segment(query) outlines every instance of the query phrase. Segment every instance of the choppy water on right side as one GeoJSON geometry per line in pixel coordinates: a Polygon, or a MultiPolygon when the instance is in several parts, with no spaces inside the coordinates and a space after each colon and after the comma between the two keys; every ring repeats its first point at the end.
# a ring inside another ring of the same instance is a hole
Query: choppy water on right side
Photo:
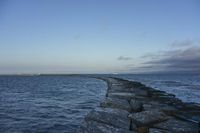
{"type": "Polygon", "coordinates": [[[190,102],[199,103],[200,105],[200,75],[182,74],[178,75],[170,74],[137,74],[139,75],[133,74],[125,74],[123,75],[114,75],[112,76],[118,77],[129,80],[133,81],[137,81],[141,82],[146,85],[153,88],[160,90],[165,91],[169,93],[175,94],[177,98],[181,99],[184,102],[190,102]]]}

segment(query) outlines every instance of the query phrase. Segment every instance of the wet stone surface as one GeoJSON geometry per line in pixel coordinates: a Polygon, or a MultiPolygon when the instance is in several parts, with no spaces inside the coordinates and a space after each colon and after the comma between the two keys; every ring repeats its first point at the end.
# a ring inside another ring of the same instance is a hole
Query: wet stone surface
{"type": "Polygon", "coordinates": [[[146,86],[138,82],[134,82],[116,78],[102,77],[95,77],[102,80],[108,83],[108,88],[106,98],[101,102],[99,107],[95,109],[88,113],[84,120],[82,125],[77,132],[86,133],[199,133],[199,126],[198,124],[200,116],[200,105],[184,103],[180,100],[176,98],[173,94],[169,94],[163,91],[156,90],[152,88],[146,86]]]}
{"type": "Polygon", "coordinates": [[[174,133],[196,133],[194,132],[198,133],[198,125],[190,122],[183,121],[176,119],[173,118],[168,120],[167,121],[156,124],[154,127],[161,129],[164,129],[170,131],[174,133]]]}
{"type": "Polygon", "coordinates": [[[149,133],[174,133],[166,130],[165,130],[154,128],[150,128],[149,131],[149,133]]]}
{"type": "Polygon", "coordinates": [[[124,92],[111,92],[113,93],[109,93],[108,96],[109,97],[113,98],[117,98],[121,99],[130,100],[134,98],[135,96],[135,94],[134,93],[124,92]]]}
{"type": "Polygon", "coordinates": [[[128,117],[132,119],[133,123],[134,123],[139,126],[146,126],[150,125],[151,127],[151,125],[156,123],[161,122],[168,119],[167,115],[166,115],[162,112],[156,110],[153,110],[149,111],[144,111],[136,113],[130,114],[128,117]]]}
{"type": "Polygon", "coordinates": [[[128,101],[123,99],[113,98],[108,98],[108,97],[100,103],[100,106],[104,108],[115,108],[129,111],[130,112],[131,111],[131,107],[128,101]]]}
{"type": "Polygon", "coordinates": [[[143,105],[141,101],[140,103],[140,101],[135,99],[131,99],[130,102],[131,111],[134,112],[139,112],[143,110],[143,105]]]}
{"type": "Polygon", "coordinates": [[[92,111],[85,117],[85,121],[95,121],[106,124],[119,128],[127,129],[127,130],[129,129],[129,125],[130,121],[127,116],[128,114],[128,112],[124,110],[108,108],[96,108],[96,109],[92,111]]]}

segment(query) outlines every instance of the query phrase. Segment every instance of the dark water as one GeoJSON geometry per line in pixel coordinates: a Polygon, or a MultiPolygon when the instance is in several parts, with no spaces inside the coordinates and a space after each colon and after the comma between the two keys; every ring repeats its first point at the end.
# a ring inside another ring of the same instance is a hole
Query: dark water
{"type": "MultiPolygon", "coordinates": [[[[60,133],[64,132],[69,133],[75,133],[77,128],[79,127],[84,117],[88,112],[94,108],[99,105],[100,101],[105,97],[107,87],[104,81],[95,79],[83,77],[61,76],[0,76],[0,133],[24,133],[41,132],[60,133]]],[[[113,76],[135,81],[140,81],[146,85],[157,89],[166,91],[174,94],[185,102],[191,102],[200,103],[200,75],[99,75],[102,76],[113,76]]]]}
{"type": "Polygon", "coordinates": [[[95,108],[104,97],[106,93],[106,85],[103,81],[95,79],[89,78],[74,77],[66,76],[0,76],[0,133],[20,133],[22,132],[26,133],[37,132],[59,132],[74,133],[80,124],[83,118],[91,109],[95,108]]]}
{"type": "Polygon", "coordinates": [[[113,76],[122,78],[133,81],[137,81],[141,82],[146,85],[154,88],[160,90],[166,91],[166,92],[174,94],[180,99],[184,102],[188,102],[199,103],[200,105],[200,75],[194,74],[153,74],[146,74],[134,75],[128,74],[130,75],[111,75],[113,76]]]}

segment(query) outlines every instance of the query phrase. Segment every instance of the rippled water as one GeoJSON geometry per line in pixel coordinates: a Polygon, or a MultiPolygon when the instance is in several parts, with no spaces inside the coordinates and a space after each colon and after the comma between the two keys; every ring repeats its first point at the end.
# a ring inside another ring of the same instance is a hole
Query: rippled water
{"type": "MultiPolygon", "coordinates": [[[[96,79],[83,77],[63,76],[0,76],[0,133],[20,133],[45,132],[60,133],[64,132],[69,133],[75,133],[77,128],[79,127],[84,117],[88,112],[94,108],[99,105],[100,101],[105,97],[107,87],[105,82],[96,79]]],[[[200,103],[200,76],[196,75],[99,75],[102,76],[113,76],[122,78],[134,81],[138,81],[143,83],[149,86],[157,89],[166,91],[174,94],[185,102],[191,102],[200,103]]]]}
{"type": "Polygon", "coordinates": [[[82,77],[58,76],[0,76],[0,133],[14,133],[22,132],[26,133],[37,132],[59,132],[74,133],[82,121],[84,116],[92,109],[99,104],[100,100],[105,97],[106,91],[106,85],[103,81],[95,79],[82,77]]]}
{"type": "Polygon", "coordinates": [[[174,94],[184,102],[189,102],[200,103],[200,75],[182,74],[178,75],[172,74],[162,74],[164,75],[158,74],[142,74],[138,75],[112,75],[118,77],[134,81],[138,81],[143,83],[144,84],[153,88],[161,90],[174,94]]]}

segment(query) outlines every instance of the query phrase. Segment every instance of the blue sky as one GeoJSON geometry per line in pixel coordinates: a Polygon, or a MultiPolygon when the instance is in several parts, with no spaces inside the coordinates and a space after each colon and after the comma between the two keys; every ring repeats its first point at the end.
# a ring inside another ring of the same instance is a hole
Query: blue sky
{"type": "Polygon", "coordinates": [[[133,73],[159,71],[173,71],[171,70],[189,71],[193,70],[200,65],[199,61],[200,31],[200,2],[196,0],[108,0],[0,0],[0,74],[33,73],[125,73],[133,73]],[[178,64],[169,59],[175,59],[172,57],[176,57],[183,62],[178,64]],[[188,63],[188,58],[194,62],[192,67],[184,65],[188,63]],[[185,66],[180,69],[180,64],[185,66]],[[192,55],[196,51],[195,57],[192,55]]]}

